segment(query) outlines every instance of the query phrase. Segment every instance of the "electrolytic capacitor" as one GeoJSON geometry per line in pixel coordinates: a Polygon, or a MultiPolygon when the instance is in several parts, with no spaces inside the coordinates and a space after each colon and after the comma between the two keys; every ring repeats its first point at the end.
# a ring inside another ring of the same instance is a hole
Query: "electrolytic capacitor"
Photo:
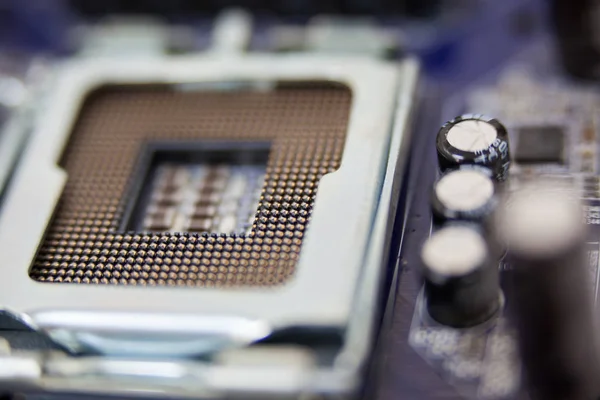
{"type": "Polygon", "coordinates": [[[497,313],[500,307],[501,294],[499,284],[499,275],[497,263],[492,262],[485,240],[475,227],[464,225],[450,225],[435,232],[424,244],[421,254],[423,273],[425,280],[425,296],[428,312],[432,319],[442,324],[458,328],[477,325],[488,320],[497,313]]]}
{"type": "Polygon", "coordinates": [[[448,221],[464,221],[481,222],[491,214],[497,202],[495,194],[495,186],[489,169],[476,166],[465,166],[458,169],[449,171],[442,175],[434,185],[431,200],[434,219],[437,224],[442,224],[448,221]]]}
{"type": "Polygon", "coordinates": [[[600,58],[600,49],[598,45],[597,27],[598,21],[597,10],[598,4],[597,0],[551,0],[550,14],[556,36],[555,41],[560,59],[566,71],[576,77],[597,80],[599,76],[600,58]]]}
{"type": "Polygon", "coordinates": [[[591,293],[592,283],[596,278],[591,276],[584,249],[586,230],[582,220],[582,212],[580,204],[565,192],[546,185],[529,185],[514,193],[499,207],[493,218],[498,236],[508,247],[507,261],[511,267],[509,273],[511,286],[509,303],[518,333],[520,351],[532,399],[566,399],[573,400],[596,399],[600,396],[598,347],[591,293]]]}
{"type": "Polygon", "coordinates": [[[506,179],[510,162],[508,135],[506,128],[497,120],[480,115],[463,115],[445,124],[439,131],[436,142],[439,166],[442,171],[455,168],[462,165],[480,165],[490,169],[495,180],[502,181],[506,179]]]}

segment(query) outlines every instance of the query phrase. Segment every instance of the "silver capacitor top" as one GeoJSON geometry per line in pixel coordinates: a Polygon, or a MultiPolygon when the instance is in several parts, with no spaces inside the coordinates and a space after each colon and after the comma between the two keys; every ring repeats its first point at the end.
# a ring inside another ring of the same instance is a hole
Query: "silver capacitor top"
{"type": "Polygon", "coordinates": [[[438,230],[425,242],[421,254],[423,275],[425,279],[424,287],[427,310],[432,319],[444,325],[455,327],[465,327],[472,326],[488,321],[500,308],[500,290],[497,264],[491,260],[486,242],[476,227],[467,225],[449,225],[438,230]]]}
{"type": "Polygon", "coordinates": [[[491,214],[496,204],[496,188],[489,169],[480,167],[468,166],[446,172],[435,182],[432,193],[432,210],[437,223],[443,223],[449,221],[465,221],[480,222],[491,214]]]}

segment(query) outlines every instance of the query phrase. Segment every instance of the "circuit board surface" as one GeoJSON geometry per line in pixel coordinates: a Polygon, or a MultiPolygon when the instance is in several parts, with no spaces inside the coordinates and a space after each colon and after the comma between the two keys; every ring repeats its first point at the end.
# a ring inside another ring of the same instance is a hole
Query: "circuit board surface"
{"type": "MultiPolygon", "coordinates": [[[[430,192],[438,172],[434,141],[439,126],[430,121],[421,123],[420,131],[430,135],[416,144],[412,154],[421,154],[420,160],[411,162],[413,174],[408,184],[414,195],[404,245],[400,260],[395,304],[389,310],[389,327],[384,330],[380,346],[391,349],[384,362],[379,394],[381,399],[390,399],[398,392],[411,399],[523,399],[528,398],[522,387],[523,380],[514,331],[506,317],[501,317],[493,324],[472,329],[458,330],[446,328],[424,317],[421,301],[420,259],[418,250],[431,231],[430,192]]],[[[598,125],[600,97],[594,85],[569,81],[551,67],[555,63],[546,43],[534,47],[530,54],[519,56],[488,78],[445,100],[442,122],[463,113],[481,113],[498,118],[508,127],[513,158],[507,188],[511,190],[530,180],[551,180],[555,190],[566,190],[583,201],[585,218],[590,230],[586,245],[590,289],[596,302],[598,298],[600,239],[600,195],[598,151],[600,147],[598,125]]],[[[500,261],[501,277],[507,308],[510,304],[510,266],[500,261]]]]}

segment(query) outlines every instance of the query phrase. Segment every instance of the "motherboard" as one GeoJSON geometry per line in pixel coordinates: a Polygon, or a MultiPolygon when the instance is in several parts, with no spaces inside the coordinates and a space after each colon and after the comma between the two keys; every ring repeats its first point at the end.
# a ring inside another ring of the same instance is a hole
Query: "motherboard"
{"type": "MultiPolygon", "coordinates": [[[[497,229],[482,221],[500,209],[510,215],[505,199],[543,181],[544,197],[580,201],[587,230],[581,244],[586,288],[596,305],[600,286],[600,93],[594,83],[570,80],[559,67],[542,17],[547,10],[540,0],[502,2],[468,1],[453,7],[432,2],[401,1],[405,11],[363,19],[318,14],[309,4],[278,3],[277,16],[234,9],[209,17],[194,13],[188,1],[146,8],[153,18],[164,12],[169,24],[134,17],[144,2],[113,2],[128,18],[97,21],[105,12],[102,2],[65,2],[51,9],[15,6],[17,41],[38,46],[36,54],[56,53],[50,61],[31,56],[17,68],[0,67],[2,133],[0,140],[0,264],[0,396],[129,396],[148,393],[161,397],[295,399],[548,399],[533,394],[522,330],[510,310],[527,308],[513,280],[520,268],[509,247],[489,233],[497,229]],[[469,275],[477,285],[452,278],[452,288],[445,287],[444,273],[453,277],[465,259],[486,273],[469,275]],[[454,314],[454,289],[469,300],[463,314],[454,314]],[[188,20],[176,7],[188,7],[188,20]]],[[[335,9],[361,15],[369,7],[385,10],[387,3],[335,2],[335,9]]],[[[559,222],[560,200],[551,219],[559,222]]],[[[591,342],[580,324],[582,342],[591,342]]]]}
{"type": "MultiPolygon", "coordinates": [[[[548,195],[564,193],[581,200],[585,223],[589,227],[584,247],[587,285],[594,304],[598,299],[599,263],[598,219],[599,215],[598,107],[600,98],[594,84],[570,80],[548,65],[553,65],[547,53],[538,46],[528,50],[529,54],[516,57],[489,77],[448,98],[444,104],[446,117],[466,113],[479,113],[497,118],[506,126],[510,143],[511,163],[507,178],[500,189],[505,193],[517,192],[532,182],[548,182],[548,195]]],[[[511,294],[513,265],[501,255],[497,261],[504,295],[502,301],[504,311],[493,323],[481,324],[475,327],[455,329],[441,324],[429,317],[424,302],[419,254],[405,250],[401,256],[398,289],[393,318],[386,342],[397,346],[387,366],[395,366],[395,370],[387,373],[389,379],[396,379],[394,387],[418,399],[449,398],[516,399],[529,398],[520,357],[516,329],[508,311],[514,304],[511,294]]],[[[424,242],[427,237],[438,229],[431,200],[439,174],[433,138],[422,145],[423,168],[414,184],[416,189],[413,211],[408,223],[407,242],[409,248],[424,242]]]]}

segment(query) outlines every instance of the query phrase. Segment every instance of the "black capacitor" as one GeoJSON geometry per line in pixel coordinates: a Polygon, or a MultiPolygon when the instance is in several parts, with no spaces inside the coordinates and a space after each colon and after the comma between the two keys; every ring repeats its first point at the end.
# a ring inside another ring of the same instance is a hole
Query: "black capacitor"
{"type": "Polygon", "coordinates": [[[434,320],[443,325],[459,328],[478,325],[490,319],[499,311],[501,294],[500,290],[497,263],[492,263],[486,242],[480,232],[473,226],[458,224],[447,226],[433,233],[423,246],[421,255],[423,274],[425,281],[424,289],[426,305],[429,316],[434,320]]]}
{"type": "Polygon", "coordinates": [[[558,49],[559,59],[567,72],[579,78],[594,79],[600,79],[600,46],[598,40],[598,8],[600,4],[599,0],[551,0],[551,17],[556,35],[555,43],[558,49]]]}
{"type": "Polygon", "coordinates": [[[478,165],[490,168],[493,178],[498,181],[504,181],[507,176],[510,163],[508,136],[507,130],[498,120],[480,115],[462,115],[448,122],[438,132],[436,143],[439,165],[442,172],[447,170],[456,168],[462,165],[478,165]]]}
{"type": "Polygon", "coordinates": [[[480,223],[493,212],[497,201],[495,182],[489,169],[477,166],[464,166],[457,169],[446,171],[434,184],[431,199],[432,208],[435,224],[440,225],[450,221],[469,221],[480,223]]]}
{"type": "Polygon", "coordinates": [[[508,273],[510,288],[509,306],[518,334],[520,354],[525,370],[525,375],[532,399],[539,400],[567,399],[572,400],[596,399],[600,397],[600,373],[596,332],[591,291],[596,278],[591,276],[584,248],[586,233],[580,204],[554,187],[536,184],[526,187],[512,194],[508,201],[500,206],[494,216],[497,235],[508,245],[507,261],[511,267],[508,273]]]}

